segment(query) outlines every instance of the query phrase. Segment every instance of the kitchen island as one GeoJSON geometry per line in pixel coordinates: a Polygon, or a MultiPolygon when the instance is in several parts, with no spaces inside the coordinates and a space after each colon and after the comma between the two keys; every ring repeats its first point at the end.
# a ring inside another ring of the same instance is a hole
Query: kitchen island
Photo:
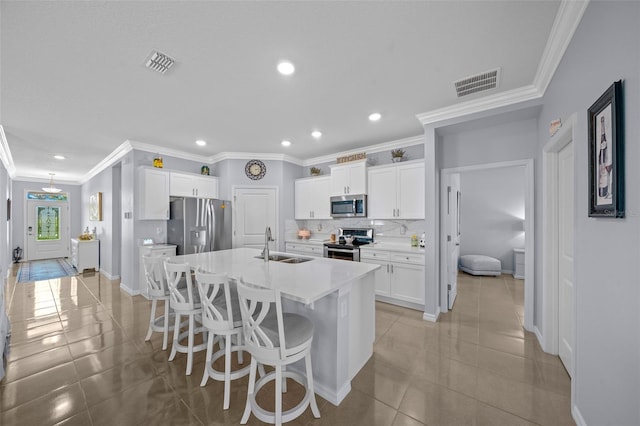
{"type": "MultiPolygon", "coordinates": [[[[335,405],[339,405],[351,389],[351,381],[372,355],[375,335],[375,291],[374,272],[380,265],[321,258],[313,258],[301,263],[274,261],[265,262],[259,258],[261,250],[248,248],[226,250],[170,257],[175,261],[189,263],[192,269],[201,268],[205,270],[226,274],[231,278],[261,287],[278,289],[282,294],[284,311],[302,314],[314,323],[314,337],[311,352],[316,393],[335,405]]],[[[272,252],[271,255],[293,258],[302,258],[292,254],[272,252]]],[[[293,369],[303,371],[302,366],[294,365],[293,369]]]]}

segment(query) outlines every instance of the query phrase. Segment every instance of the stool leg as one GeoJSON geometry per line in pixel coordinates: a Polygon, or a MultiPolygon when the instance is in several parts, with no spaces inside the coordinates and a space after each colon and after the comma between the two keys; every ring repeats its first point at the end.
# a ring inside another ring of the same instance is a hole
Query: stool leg
{"type": "Polygon", "coordinates": [[[168,360],[172,362],[175,357],[177,352],[177,348],[179,340],[180,326],[180,320],[181,316],[179,313],[175,313],[174,333],[171,353],[168,360]]]}
{"type": "Polygon", "coordinates": [[[208,380],[209,376],[209,369],[211,366],[213,351],[214,337],[214,333],[210,331],[208,333],[207,349],[205,365],[203,377],[200,386],[203,387],[205,386],[208,380]]]}
{"type": "Polygon", "coordinates": [[[152,305],[150,315],[149,328],[147,334],[145,338],[145,341],[149,341],[153,332],[153,326],[155,322],[155,313],[157,305],[157,299],[153,298],[155,299],[152,299],[152,305]]]}
{"type": "Polygon", "coordinates": [[[168,345],[169,325],[170,316],[169,315],[169,304],[168,300],[164,300],[164,318],[163,325],[164,329],[163,334],[163,343],[162,350],[166,350],[168,345]]]}
{"type": "Polygon", "coordinates": [[[309,390],[310,394],[310,404],[312,412],[315,418],[320,418],[320,413],[317,404],[315,396],[314,383],[311,362],[311,357],[309,351],[305,356],[306,376],[307,386],[309,390]]]}
{"type": "Polygon", "coordinates": [[[257,363],[256,359],[252,357],[250,367],[250,373],[246,401],[245,408],[240,424],[246,424],[248,420],[251,413],[251,401],[254,397],[255,382],[256,378],[257,363]]]}
{"type": "Polygon", "coordinates": [[[232,348],[231,339],[231,335],[226,335],[225,360],[225,366],[224,389],[224,396],[223,409],[228,409],[230,404],[230,388],[231,356],[231,346],[232,348]]]}
{"type": "Polygon", "coordinates": [[[275,426],[282,426],[282,366],[276,364],[275,375],[275,426]]]}
{"type": "Polygon", "coordinates": [[[190,314],[189,317],[188,341],[186,375],[191,375],[193,362],[193,352],[195,332],[195,319],[193,314],[190,314]]]}

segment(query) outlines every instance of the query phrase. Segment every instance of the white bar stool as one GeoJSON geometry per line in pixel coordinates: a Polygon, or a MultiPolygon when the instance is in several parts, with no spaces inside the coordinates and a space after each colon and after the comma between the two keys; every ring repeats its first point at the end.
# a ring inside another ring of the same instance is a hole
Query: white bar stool
{"type": "Polygon", "coordinates": [[[252,357],[247,399],[241,423],[246,424],[252,412],[260,421],[278,425],[292,420],[300,416],[310,405],[314,418],[321,418],[315,396],[310,353],[313,336],[313,325],[308,318],[294,313],[283,313],[280,294],[278,290],[249,287],[240,280],[237,285],[244,330],[245,345],[252,357]],[[282,413],[283,378],[290,378],[306,387],[305,395],[298,405],[282,413]],[[265,384],[275,379],[275,412],[266,411],[256,403],[255,396],[265,384]],[[305,358],[306,376],[292,371],[284,370],[285,366],[305,358]],[[256,382],[257,363],[274,366],[275,370],[263,376],[256,382]]]}
{"type": "Polygon", "coordinates": [[[228,410],[230,402],[230,381],[249,375],[249,365],[235,371],[231,371],[231,363],[232,351],[237,353],[239,364],[243,363],[242,346],[243,342],[242,321],[235,282],[230,282],[226,274],[209,273],[198,269],[195,274],[202,307],[202,324],[208,331],[208,342],[205,369],[202,380],[201,386],[205,386],[209,377],[219,381],[224,381],[224,395],[223,408],[228,410]],[[224,372],[214,369],[214,363],[223,356],[225,357],[225,365],[224,372]],[[224,340],[219,339],[221,349],[213,353],[215,336],[224,337],[224,340]]]}
{"type": "Polygon", "coordinates": [[[196,345],[194,343],[196,333],[202,333],[206,330],[202,327],[202,321],[201,316],[202,311],[198,292],[194,288],[191,277],[190,265],[186,263],[174,263],[167,259],[163,262],[167,280],[170,298],[170,306],[173,310],[175,314],[174,332],[172,350],[168,361],[173,361],[177,352],[186,353],[187,357],[186,375],[191,375],[193,364],[193,354],[206,349],[207,345],[206,338],[203,343],[196,345]],[[181,318],[184,316],[188,317],[188,329],[180,334],[181,324],[181,318]],[[185,337],[187,338],[187,345],[181,344],[185,337]]]}
{"type": "Polygon", "coordinates": [[[148,295],[152,302],[148,331],[144,341],[149,341],[153,332],[163,332],[163,339],[162,350],[166,350],[168,345],[168,340],[169,332],[175,328],[170,324],[174,316],[170,311],[169,293],[166,283],[166,276],[163,267],[164,256],[143,255],[143,263],[148,292],[148,295]],[[159,301],[164,301],[164,315],[156,316],[157,305],[159,301]]]}

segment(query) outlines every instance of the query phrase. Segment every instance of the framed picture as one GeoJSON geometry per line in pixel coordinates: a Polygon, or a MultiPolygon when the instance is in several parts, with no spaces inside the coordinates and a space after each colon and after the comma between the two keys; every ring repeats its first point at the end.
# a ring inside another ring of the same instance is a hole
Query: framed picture
{"type": "Polygon", "coordinates": [[[102,192],[98,192],[90,196],[89,203],[89,221],[102,221],[102,192]]]}
{"type": "Polygon", "coordinates": [[[618,81],[613,83],[588,110],[589,140],[589,217],[601,217],[624,218],[624,141],[622,87],[622,82],[618,81]]]}

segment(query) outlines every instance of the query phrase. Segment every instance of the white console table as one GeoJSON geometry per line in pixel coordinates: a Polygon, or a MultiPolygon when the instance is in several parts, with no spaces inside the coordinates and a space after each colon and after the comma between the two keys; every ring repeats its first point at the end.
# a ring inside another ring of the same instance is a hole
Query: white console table
{"type": "Polygon", "coordinates": [[[99,264],[99,240],[80,240],[72,237],[71,242],[71,256],[70,258],[72,266],[74,266],[78,272],[83,272],[84,270],[93,268],[98,273],[100,269],[99,264]]]}

